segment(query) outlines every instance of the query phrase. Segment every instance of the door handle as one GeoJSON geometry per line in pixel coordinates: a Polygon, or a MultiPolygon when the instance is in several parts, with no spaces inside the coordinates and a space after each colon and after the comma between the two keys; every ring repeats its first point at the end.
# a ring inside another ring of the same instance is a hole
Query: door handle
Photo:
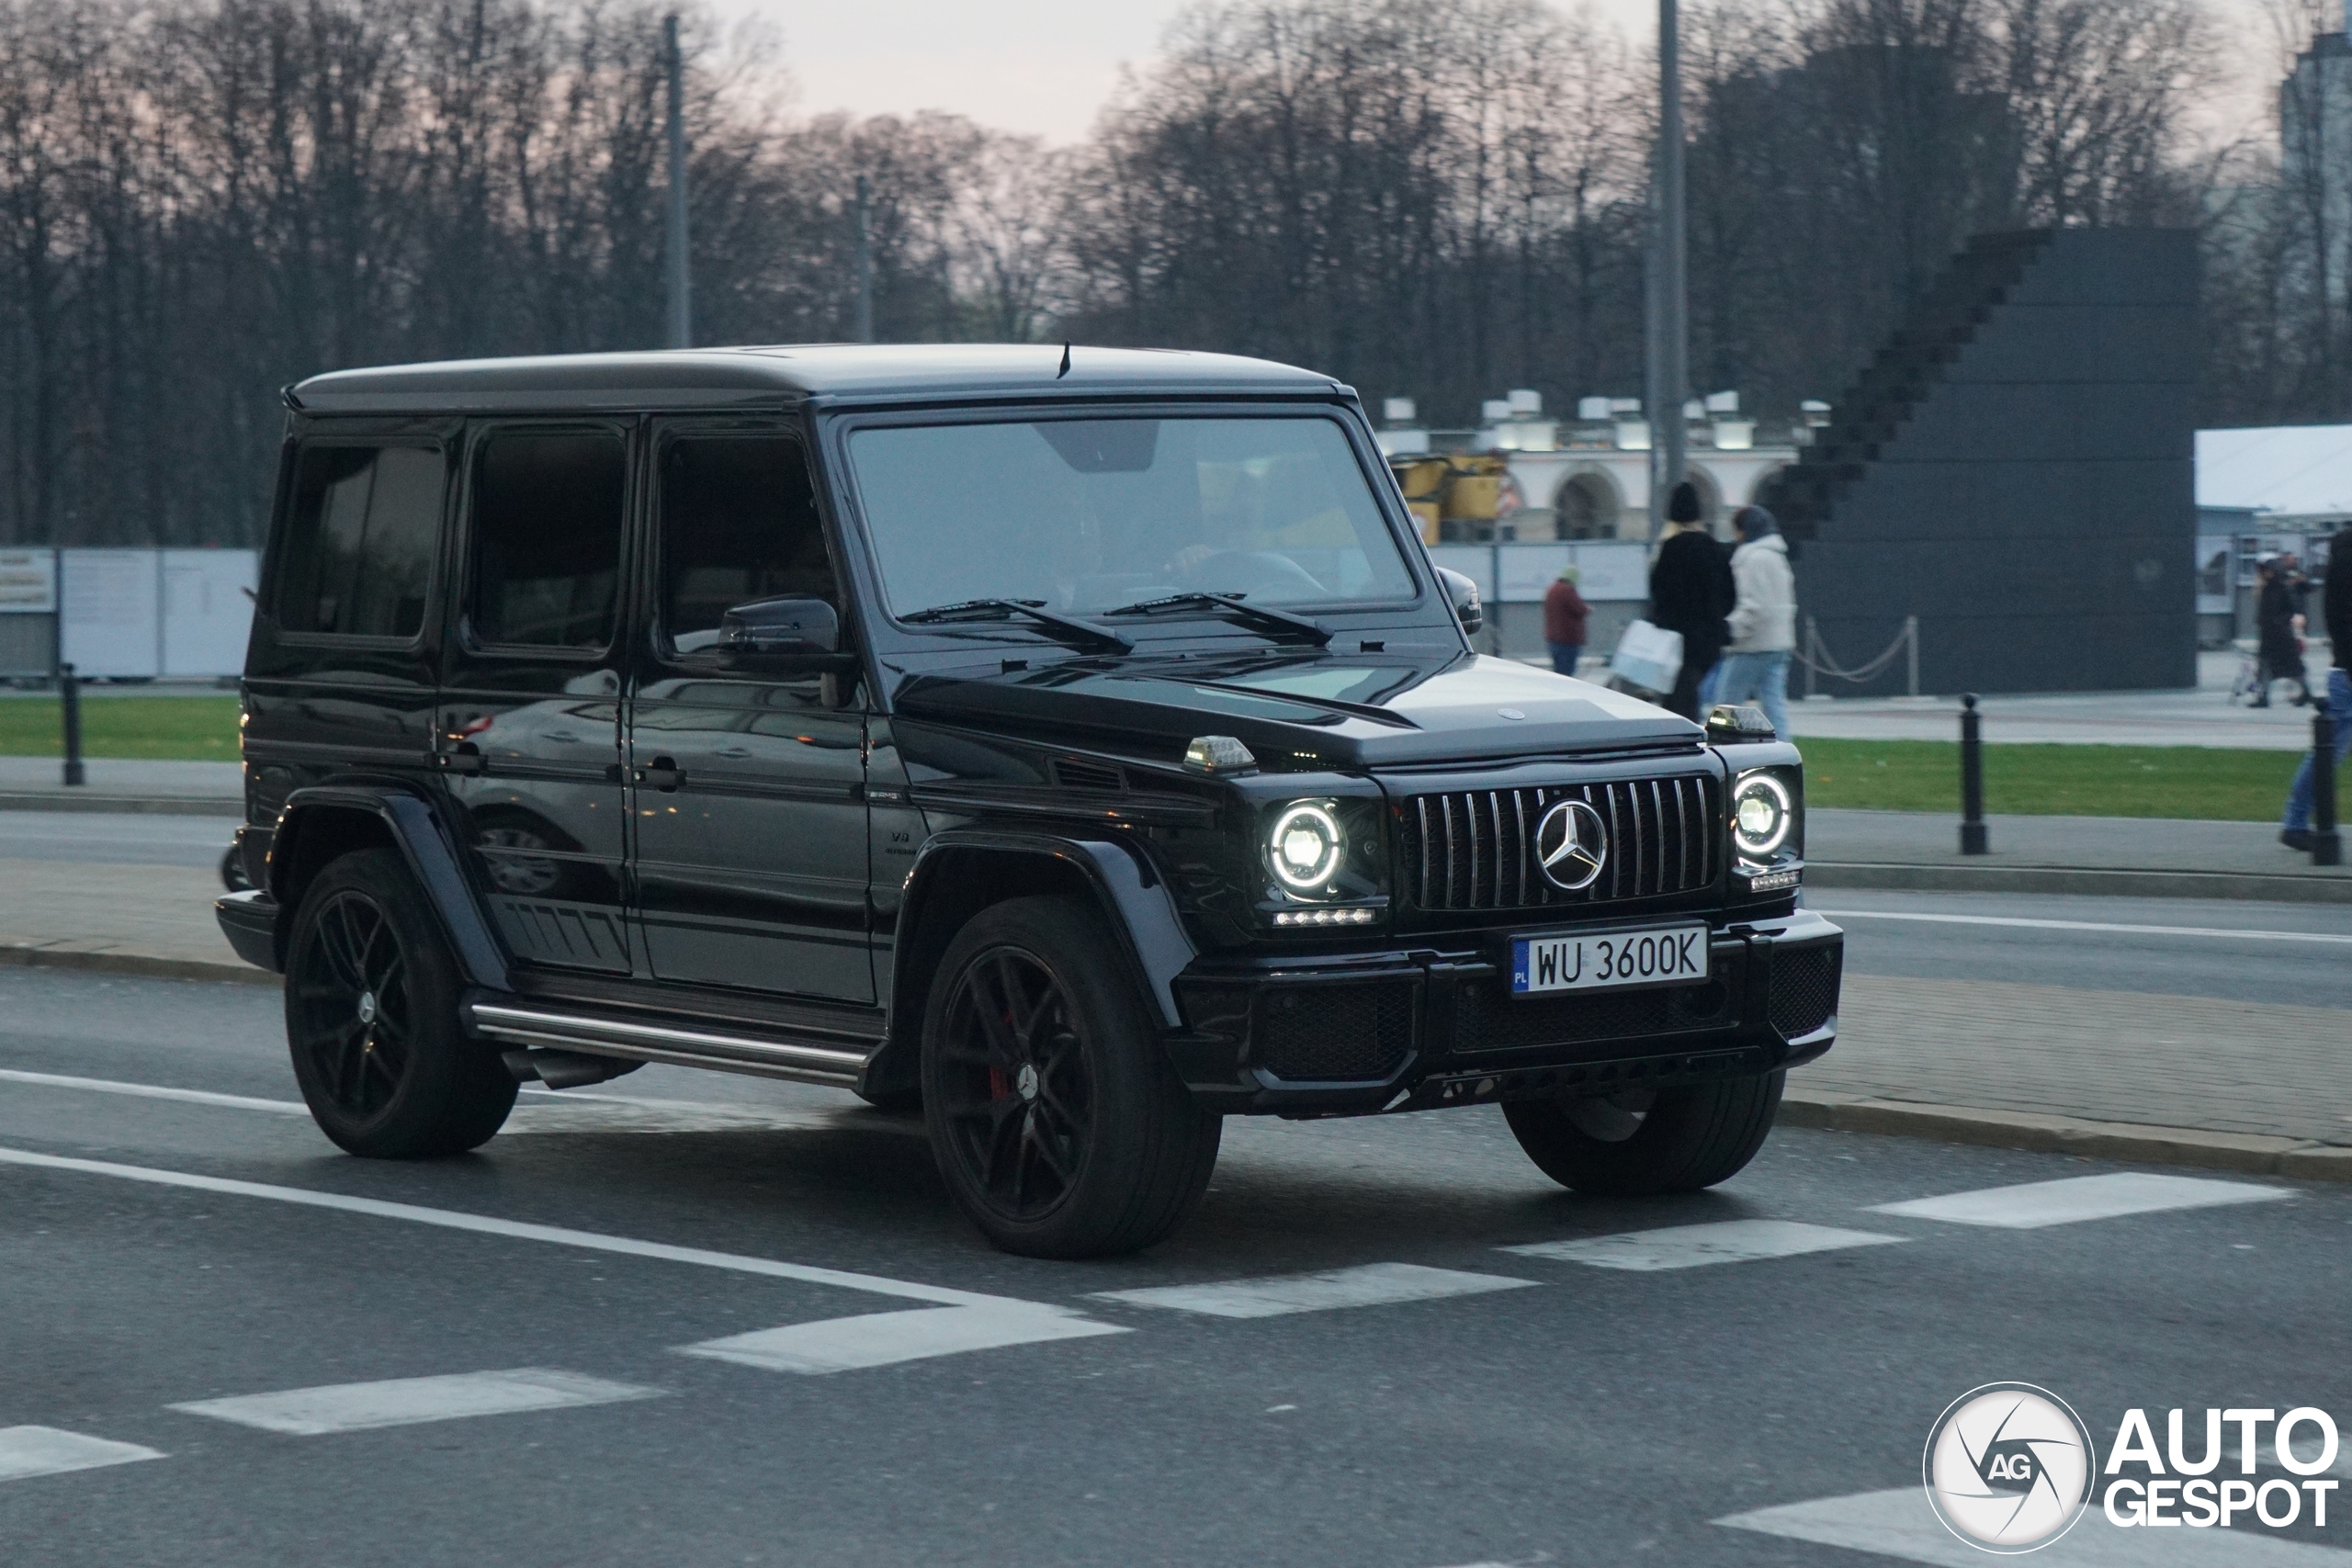
{"type": "Polygon", "coordinates": [[[436,749],[436,758],[441,771],[457,774],[478,775],[486,772],[486,763],[473,741],[445,741],[436,749]]]}
{"type": "Polygon", "coordinates": [[[634,771],[634,779],[637,784],[653,788],[662,793],[673,793],[681,786],[685,775],[671,757],[662,755],[654,758],[650,765],[634,771]]]}

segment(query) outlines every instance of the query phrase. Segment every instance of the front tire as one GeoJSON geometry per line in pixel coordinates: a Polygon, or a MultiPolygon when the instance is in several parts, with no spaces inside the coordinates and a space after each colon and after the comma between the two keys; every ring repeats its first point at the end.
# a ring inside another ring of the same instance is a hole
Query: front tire
{"type": "Polygon", "coordinates": [[[1598,1195],[1636,1196],[1693,1191],[1722,1183],[1743,1168],[1756,1154],[1772,1126],[1784,1087],[1785,1072],[1601,1098],[1515,1101],[1505,1104],[1506,1121],[1523,1149],[1543,1172],[1567,1188],[1598,1195]]]}
{"type": "Polygon", "coordinates": [[[1205,1190],[1220,1142],[1221,1118],[1199,1109],[1166,1058],[1120,954],[1092,906],[1068,897],[1028,897],[996,906],[976,916],[948,945],[926,1006],[922,1048],[922,1100],[934,1157],[956,1201],[998,1248],[1032,1258],[1088,1258],[1130,1252],[1161,1240],[1180,1224],[1205,1190]]]}
{"type": "Polygon", "coordinates": [[[458,1021],[459,977],[435,914],[395,851],[373,848],[338,857],[314,879],[298,908],[288,951],[285,998],[288,1041],[298,1082],[317,1123],[331,1140],[354,1156],[416,1159],[464,1152],[494,1136],[513,1106],[518,1087],[495,1053],[465,1036],[458,1021]]]}

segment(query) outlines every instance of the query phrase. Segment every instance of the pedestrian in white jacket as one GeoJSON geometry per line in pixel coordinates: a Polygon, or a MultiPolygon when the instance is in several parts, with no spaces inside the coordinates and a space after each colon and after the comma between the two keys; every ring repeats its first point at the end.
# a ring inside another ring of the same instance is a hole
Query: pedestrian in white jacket
{"type": "Polygon", "coordinates": [[[1788,737],[1786,701],[1788,669],[1795,641],[1795,593],[1786,542],[1769,510],[1753,505],[1743,508],[1733,520],[1744,541],[1730,558],[1736,601],[1726,624],[1729,634],[1713,699],[1722,703],[1758,703],[1780,735],[1788,737]]]}

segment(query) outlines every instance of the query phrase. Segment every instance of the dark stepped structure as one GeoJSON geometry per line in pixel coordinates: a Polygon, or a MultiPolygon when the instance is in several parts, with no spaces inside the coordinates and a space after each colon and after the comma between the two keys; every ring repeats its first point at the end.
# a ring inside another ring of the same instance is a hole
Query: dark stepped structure
{"type": "MultiPolygon", "coordinates": [[[[1920,687],[1928,693],[2128,689],[2195,683],[2193,455],[2198,339],[2195,239],[2187,230],[2071,229],[1976,236],[1837,403],[1835,421],[1759,497],[1781,519],[1796,558],[1801,614],[1815,617],[1831,656],[1849,668],[1874,657],[1900,633],[1905,615],[1920,617],[1920,687]]],[[[1865,687],[1825,678],[1820,688],[1835,694],[1899,693],[1905,674],[1901,659],[1865,687]]]]}

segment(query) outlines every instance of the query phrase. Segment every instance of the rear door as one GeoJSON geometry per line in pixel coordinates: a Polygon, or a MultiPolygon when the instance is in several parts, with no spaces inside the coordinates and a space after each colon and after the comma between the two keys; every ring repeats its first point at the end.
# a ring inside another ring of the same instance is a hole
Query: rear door
{"type": "Polygon", "coordinates": [[[866,1004],[875,998],[868,892],[865,712],[842,695],[860,689],[856,681],[789,667],[746,673],[723,667],[715,644],[722,615],[730,606],[773,597],[822,597],[849,621],[813,490],[808,450],[797,434],[778,423],[677,419],[655,423],[647,624],[630,708],[628,760],[635,786],[635,872],[639,925],[652,974],[662,978],[866,1004]]]}
{"type": "Polygon", "coordinates": [[[531,963],[625,974],[633,967],[623,888],[626,810],[621,775],[621,569],[635,433],[628,421],[479,422],[470,434],[454,629],[445,656],[436,749],[465,826],[466,849],[503,938],[516,957],[531,963]]]}

